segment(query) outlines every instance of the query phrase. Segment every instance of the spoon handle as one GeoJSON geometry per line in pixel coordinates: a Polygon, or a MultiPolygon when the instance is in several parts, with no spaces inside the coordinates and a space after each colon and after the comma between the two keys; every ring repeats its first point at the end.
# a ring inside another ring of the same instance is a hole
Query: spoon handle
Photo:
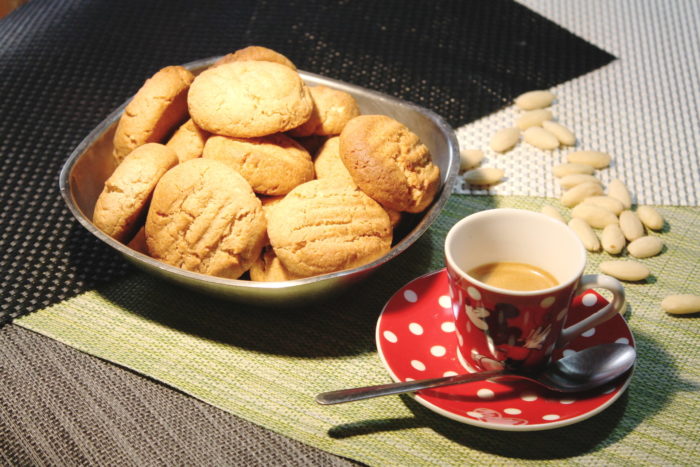
{"type": "Polygon", "coordinates": [[[316,396],[316,402],[323,405],[335,404],[360,400],[387,395],[398,394],[432,388],[465,383],[482,380],[497,376],[501,376],[509,373],[503,370],[495,370],[470,374],[465,374],[429,379],[401,382],[371,386],[339,390],[322,393],[316,396]]]}

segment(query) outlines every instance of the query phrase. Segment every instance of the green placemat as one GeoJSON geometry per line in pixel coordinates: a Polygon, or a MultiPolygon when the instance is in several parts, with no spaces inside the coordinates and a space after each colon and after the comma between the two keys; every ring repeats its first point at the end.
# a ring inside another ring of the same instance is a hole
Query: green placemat
{"type": "MultiPolygon", "coordinates": [[[[672,317],[663,312],[658,304],[667,293],[700,293],[700,208],[659,208],[670,224],[661,235],[669,248],[660,256],[643,260],[654,273],[645,284],[627,284],[629,306],[626,315],[638,344],[639,360],[631,386],[625,395],[604,412],[576,425],[549,431],[525,433],[500,432],[464,425],[435,415],[406,396],[382,398],[337,406],[318,406],[313,399],[316,393],[334,389],[390,381],[377,355],[374,342],[374,328],[381,308],[394,291],[413,278],[443,266],[442,242],[451,225],[472,212],[498,206],[537,210],[550,200],[520,197],[501,198],[453,196],[434,225],[413,247],[348,293],[325,303],[300,309],[261,309],[204,297],[140,273],[17,320],[17,324],[143,374],[267,428],[325,450],[372,465],[539,464],[545,463],[662,465],[695,463],[700,456],[700,398],[700,372],[697,363],[700,352],[700,317],[672,317]]],[[[589,273],[608,254],[590,254],[589,273]]]]}

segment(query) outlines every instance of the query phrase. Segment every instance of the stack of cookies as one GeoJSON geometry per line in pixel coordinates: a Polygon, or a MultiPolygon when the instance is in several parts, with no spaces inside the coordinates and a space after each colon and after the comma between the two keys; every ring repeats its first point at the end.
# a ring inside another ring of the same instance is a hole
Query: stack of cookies
{"type": "Polygon", "coordinates": [[[117,166],[98,198],[93,215],[93,223],[110,236],[151,257],[182,269],[227,278],[249,278],[255,281],[283,281],[331,273],[364,265],[386,254],[391,248],[394,227],[400,222],[402,213],[420,213],[430,205],[440,185],[440,172],[420,138],[399,122],[384,115],[362,115],[351,94],[323,86],[307,87],[291,60],[265,47],[251,46],[227,55],[196,76],[182,66],[167,66],[146,81],[125,109],[115,131],[113,156],[117,166]]]}

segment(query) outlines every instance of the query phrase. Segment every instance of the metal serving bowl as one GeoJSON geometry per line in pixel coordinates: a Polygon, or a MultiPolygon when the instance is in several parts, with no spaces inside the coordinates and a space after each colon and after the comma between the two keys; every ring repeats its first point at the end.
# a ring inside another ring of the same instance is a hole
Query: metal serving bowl
{"type": "MultiPolygon", "coordinates": [[[[188,271],[163,263],[133,250],[103,233],[91,221],[95,203],[107,179],[115,169],[112,157],[112,141],[117,122],[125,107],[126,102],[98,125],[75,149],[61,169],[59,184],[61,193],[71,211],[82,225],[98,238],[116,250],[132,263],[150,273],[198,291],[231,299],[237,301],[266,306],[288,306],[320,300],[357,282],[379,267],[402,253],[422,235],[437,217],[451,192],[459,168],[459,148],[453,130],[440,116],[429,110],[374,91],[310,73],[300,71],[301,78],[309,85],[323,85],[348,92],[357,100],[362,114],[383,114],[398,120],[417,134],[430,151],[441,172],[441,187],[429,208],[419,215],[409,215],[395,235],[394,245],[387,254],[371,263],[352,269],[314,277],[283,282],[259,282],[221,278],[188,271]]],[[[196,74],[211,65],[218,57],[188,63],[184,66],[196,74]]]]}

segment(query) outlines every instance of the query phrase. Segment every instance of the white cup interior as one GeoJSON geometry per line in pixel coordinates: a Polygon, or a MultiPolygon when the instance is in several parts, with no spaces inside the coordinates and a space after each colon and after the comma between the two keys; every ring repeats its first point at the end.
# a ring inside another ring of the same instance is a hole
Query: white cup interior
{"type": "MultiPolygon", "coordinates": [[[[586,258],[585,250],[580,240],[568,226],[543,214],[525,210],[501,208],[484,211],[466,217],[453,226],[447,236],[445,243],[446,261],[464,276],[468,276],[467,272],[481,265],[496,262],[519,262],[536,266],[552,274],[558,280],[558,285],[552,289],[560,288],[568,285],[579,278],[585,266],[586,258]]],[[[487,290],[492,287],[482,284],[487,290]]],[[[529,292],[518,292],[525,295],[529,292]]]]}

